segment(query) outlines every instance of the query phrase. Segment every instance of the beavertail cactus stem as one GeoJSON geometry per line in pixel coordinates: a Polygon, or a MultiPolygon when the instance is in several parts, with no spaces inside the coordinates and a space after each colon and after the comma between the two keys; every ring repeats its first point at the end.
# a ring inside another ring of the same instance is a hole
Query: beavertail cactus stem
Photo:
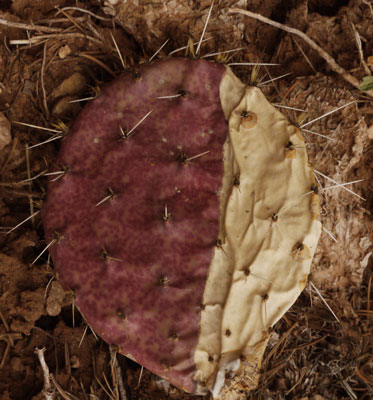
{"type": "Polygon", "coordinates": [[[62,178],[49,183],[47,200],[43,212],[46,241],[58,237],[50,251],[63,288],[74,290],[77,305],[95,331],[108,343],[117,345],[120,352],[190,393],[213,392],[215,398],[255,387],[260,363],[270,327],[280,319],[306,285],[312,259],[320,233],[319,206],[312,170],[308,164],[305,146],[300,132],[269,104],[259,89],[244,86],[225,65],[199,60],[171,59],[139,66],[137,73],[126,72],[104,88],[100,97],[87,105],[78,117],[62,145],[57,164],[66,171],[62,178]]]}

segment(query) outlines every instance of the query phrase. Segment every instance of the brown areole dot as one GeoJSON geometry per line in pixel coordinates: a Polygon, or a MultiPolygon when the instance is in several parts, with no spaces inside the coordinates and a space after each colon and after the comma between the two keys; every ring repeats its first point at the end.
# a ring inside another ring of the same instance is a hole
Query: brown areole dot
{"type": "Polygon", "coordinates": [[[187,164],[188,158],[188,154],[185,152],[181,152],[180,154],[179,152],[178,161],[181,162],[183,164],[187,164]]]}
{"type": "Polygon", "coordinates": [[[117,313],[117,315],[120,319],[125,320],[126,320],[127,317],[125,312],[122,310],[118,310],[117,313]]]}
{"type": "Polygon", "coordinates": [[[172,369],[173,367],[172,365],[166,362],[164,363],[162,363],[162,368],[164,371],[168,371],[172,369]]]}
{"type": "Polygon", "coordinates": [[[296,245],[296,249],[300,251],[302,251],[304,248],[304,244],[300,242],[299,241],[296,245]]]}
{"type": "Polygon", "coordinates": [[[57,181],[66,176],[66,175],[70,170],[70,166],[65,164],[61,168],[61,170],[57,171],[49,172],[51,173],[47,173],[44,175],[52,177],[51,181],[57,181]]]}
{"type": "Polygon", "coordinates": [[[296,151],[294,145],[292,141],[288,141],[286,145],[285,144],[284,153],[285,158],[289,159],[293,159],[296,158],[296,151]]]}
{"type": "Polygon", "coordinates": [[[54,231],[52,235],[53,239],[57,241],[55,242],[58,243],[62,238],[63,240],[63,235],[59,232],[58,231],[54,231]]]}
{"type": "Polygon", "coordinates": [[[290,150],[293,150],[294,148],[294,146],[292,142],[290,140],[286,145],[285,147],[290,150]]]}
{"type": "Polygon", "coordinates": [[[159,280],[159,282],[160,286],[165,287],[170,285],[170,281],[167,276],[163,276],[165,277],[161,277],[159,280]]]}
{"type": "Polygon", "coordinates": [[[109,200],[111,201],[115,196],[116,195],[111,187],[108,187],[105,192],[104,195],[104,197],[95,205],[98,206],[109,200]]]}
{"type": "Polygon", "coordinates": [[[241,117],[241,126],[242,124],[243,128],[250,129],[254,127],[257,123],[258,118],[256,114],[252,112],[247,110],[243,110],[240,115],[241,117]]]}
{"type": "Polygon", "coordinates": [[[229,337],[231,336],[231,331],[228,329],[226,329],[225,334],[228,338],[229,337]]]}
{"type": "Polygon", "coordinates": [[[120,346],[116,344],[111,344],[113,345],[110,345],[111,350],[115,353],[119,352],[120,350],[120,346]]]}
{"type": "Polygon", "coordinates": [[[166,205],[163,213],[162,218],[165,222],[168,222],[171,218],[171,214],[168,210],[167,205],[166,205]]]}
{"type": "Polygon", "coordinates": [[[101,259],[105,261],[105,262],[109,260],[110,258],[108,254],[108,253],[104,247],[101,251],[100,255],[101,259]]]}
{"type": "Polygon", "coordinates": [[[188,94],[187,91],[186,91],[183,89],[179,89],[177,92],[178,95],[180,95],[180,97],[184,97],[188,94]]]}
{"type": "Polygon", "coordinates": [[[140,70],[136,68],[136,69],[133,70],[134,78],[135,76],[136,80],[139,80],[141,78],[141,74],[140,70]]]}
{"type": "Polygon", "coordinates": [[[120,137],[119,141],[121,141],[129,138],[128,130],[123,129],[120,125],[119,129],[119,133],[120,137]]]}
{"type": "Polygon", "coordinates": [[[313,193],[317,194],[319,193],[319,189],[317,185],[313,185],[313,187],[312,185],[310,189],[313,193]]]}

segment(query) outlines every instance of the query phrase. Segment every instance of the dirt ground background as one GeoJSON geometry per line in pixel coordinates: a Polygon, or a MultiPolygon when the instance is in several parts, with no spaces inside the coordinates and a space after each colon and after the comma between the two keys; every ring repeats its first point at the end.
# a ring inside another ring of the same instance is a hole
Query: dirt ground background
{"type": "MultiPolygon", "coordinates": [[[[46,246],[39,214],[8,234],[10,229],[41,208],[46,192],[47,177],[42,175],[53,165],[59,146],[58,134],[18,124],[19,122],[60,130],[66,130],[85,102],[68,102],[95,96],[102,84],[111,80],[124,69],[111,36],[119,47],[126,68],[147,60],[169,39],[157,57],[165,57],[172,51],[200,38],[211,2],[186,0],[110,1],[0,0],[0,112],[0,246],[0,400],[43,399],[43,373],[34,349],[45,347],[45,359],[55,380],[53,399],[119,399],[119,384],[108,346],[94,335],[74,306],[72,294],[64,292],[55,279],[47,251],[32,265],[34,260],[46,246]],[[11,137],[6,136],[7,119],[11,124],[11,137]],[[28,148],[49,139],[57,139],[38,147],[28,148]]],[[[230,62],[267,62],[281,65],[257,69],[245,66],[233,67],[243,81],[254,85],[290,72],[286,77],[261,86],[272,102],[306,111],[282,110],[295,123],[312,120],[352,101],[351,105],[311,124],[304,130],[311,162],[316,170],[339,182],[361,181],[349,186],[358,196],[341,188],[326,188],[334,184],[319,175],[322,198],[322,220],[325,228],[314,260],[311,281],[297,302],[275,327],[263,361],[258,390],[241,394],[243,399],[368,399],[373,397],[372,281],[373,203],[372,179],[373,171],[373,99],[350,85],[332,71],[321,57],[299,38],[242,15],[228,13],[228,7],[247,9],[303,31],[360,81],[373,72],[373,2],[369,0],[308,0],[215,1],[206,33],[200,54],[243,48],[228,55],[230,62]],[[319,292],[334,312],[335,317],[322,301],[319,292]]],[[[163,383],[159,379],[130,360],[118,355],[128,399],[197,399],[163,383]]]]}

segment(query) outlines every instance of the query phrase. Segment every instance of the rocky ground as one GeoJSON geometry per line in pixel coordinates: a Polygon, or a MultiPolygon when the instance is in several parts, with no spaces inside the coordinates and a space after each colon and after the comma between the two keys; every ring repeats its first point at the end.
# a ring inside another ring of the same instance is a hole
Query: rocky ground
{"type": "MultiPolygon", "coordinates": [[[[65,131],[86,102],[69,102],[95,96],[102,84],[111,80],[127,67],[147,60],[169,39],[156,57],[162,58],[188,43],[189,38],[196,42],[200,39],[211,1],[171,0],[128,1],[18,0],[1,0],[0,5],[0,374],[0,400],[43,399],[44,376],[35,349],[45,347],[45,360],[54,378],[52,399],[120,399],[120,388],[114,360],[120,365],[128,399],[195,399],[167,385],[132,361],[113,353],[104,342],[95,336],[75,307],[70,293],[65,293],[55,278],[54,271],[46,252],[32,265],[34,260],[46,246],[38,212],[45,196],[47,178],[43,175],[53,163],[59,148],[59,133],[35,128],[29,125],[65,131]],[[15,230],[10,229],[35,213],[32,218],[15,230]],[[31,147],[50,139],[55,139],[41,146],[31,147]]],[[[330,55],[358,82],[373,72],[373,3],[369,0],[244,0],[215,1],[205,35],[209,40],[201,45],[201,55],[241,48],[225,56],[217,56],[219,61],[277,63],[281,65],[257,68],[244,66],[232,67],[242,80],[250,84],[260,85],[272,102],[289,107],[281,110],[296,124],[303,125],[339,107],[347,106],[304,127],[310,161],[318,174],[322,203],[323,232],[313,265],[311,281],[297,302],[275,327],[262,364],[261,378],[258,389],[244,394],[247,399],[368,399],[373,397],[372,283],[373,201],[372,186],[373,164],[373,116],[372,97],[349,83],[301,38],[244,15],[230,13],[229,8],[247,9],[302,31],[330,55]],[[337,187],[326,176],[340,183],[357,182],[346,186],[350,191],[337,187]],[[285,74],[290,74],[276,81],[271,79],[285,74]]]]}

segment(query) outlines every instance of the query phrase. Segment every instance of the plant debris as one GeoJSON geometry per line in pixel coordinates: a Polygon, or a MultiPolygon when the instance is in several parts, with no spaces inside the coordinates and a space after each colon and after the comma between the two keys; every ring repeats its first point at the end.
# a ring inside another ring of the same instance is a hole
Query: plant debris
{"type": "MultiPolygon", "coordinates": [[[[193,55],[204,28],[211,1],[191,2],[182,0],[172,14],[166,12],[175,2],[152,0],[143,7],[142,2],[49,0],[42,3],[29,0],[4,1],[0,15],[0,111],[11,124],[11,139],[0,152],[0,243],[0,400],[43,400],[44,375],[34,348],[45,348],[44,357],[49,370],[55,399],[120,399],[121,389],[115,365],[108,346],[98,338],[76,308],[73,293],[55,298],[62,310],[55,316],[47,314],[47,302],[56,276],[47,251],[34,261],[48,245],[41,227],[39,211],[45,198],[48,171],[57,171],[55,160],[64,133],[84,104],[99,95],[99,88],[128,68],[135,74],[138,63],[148,60],[159,50],[154,59],[164,58],[173,51],[176,56],[193,55]],[[75,73],[82,74],[87,82],[76,90],[53,97],[52,92],[75,73]],[[59,100],[75,107],[62,106],[54,113],[59,100]],[[133,12],[126,14],[127,7],[132,7],[133,12]]],[[[315,176],[321,197],[321,217],[324,228],[312,267],[311,282],[293,307],[274,327],[261,366],[261,378],[257,390],[242,394],[247,399],[368,399],[372,397],[373,377],[372,337],[373,223],[372,99],[364,91],[354,88],[332,72],[320,55],[293,35],[239,14],[228,14],[228,8],[247,9],[305,33],[332,57],[360,83],[367,75],[366,66],[372,71],[373,38],[371,2],[358,0],[321,2],[314,0],[295,2],[273,0],[269,2],[224,0],[214,3],[198,56],[240,50],[212,56],[215,60],[241,64],[232,67],[242,81],[259,84],[272,103],[287,107],[282,110],[294,124],[312,123],[302,129],[312,166],[327,177],[315,176]],[[323,118],[317,118],[351,102],[354,103],[323,118]],[[273,65],[257,67],[244,64],[260,62],[273,65]],[[365,200],[343,189],[349,189],[365,200]]],[[[192,397],[169,385],[135,363],[116,354],[127,399],[154,400],[188,400],[192,397]]]]}

